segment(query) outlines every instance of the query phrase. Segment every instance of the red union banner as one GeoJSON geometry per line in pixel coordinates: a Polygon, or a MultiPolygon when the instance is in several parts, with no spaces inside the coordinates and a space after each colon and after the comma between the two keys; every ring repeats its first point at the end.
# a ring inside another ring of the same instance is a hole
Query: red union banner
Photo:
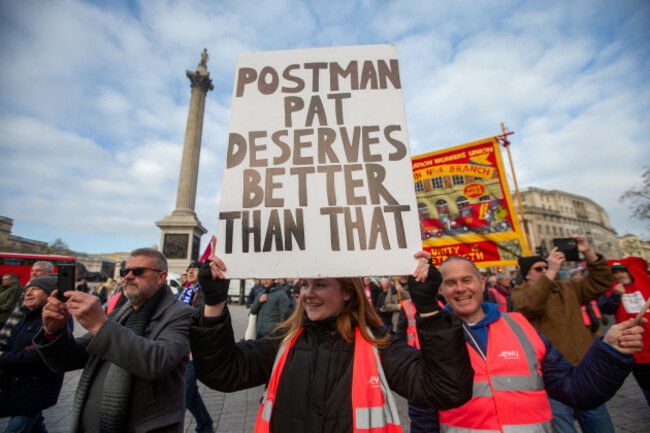
{"type": "Polygon", "coordinates": [[[480,267],[517,265],[517,257],[530,254],[523,232],[513,205],[503,166],[499,143],[495,136],[482,140],[418,156],[412,158],[413,171],[420,222],[421,236],[424,249],[431,252],[436,266],[451,255],[460,255],[468,258],[480,267]]]}

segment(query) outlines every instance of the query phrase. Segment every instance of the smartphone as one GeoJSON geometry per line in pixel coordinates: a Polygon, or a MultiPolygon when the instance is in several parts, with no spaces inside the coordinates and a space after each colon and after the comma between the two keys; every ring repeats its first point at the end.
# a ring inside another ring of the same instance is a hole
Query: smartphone
{"type": "Polygon", "coordinates": [[[580,261],[578,247],[576,239],[572,238],[553,238],[552,241],[553,245],[561,252],[565,255],[567,261],[580,261]]]}
{"type": "Polygon", "coordinates": [[[76,268],[74,264],[60,264],[58,266],[57,281],[58,299],[63,302],[67,302],[67,298],[63,296],[63,293],[71,290],[75,290],[75,274],[76,268]]]}

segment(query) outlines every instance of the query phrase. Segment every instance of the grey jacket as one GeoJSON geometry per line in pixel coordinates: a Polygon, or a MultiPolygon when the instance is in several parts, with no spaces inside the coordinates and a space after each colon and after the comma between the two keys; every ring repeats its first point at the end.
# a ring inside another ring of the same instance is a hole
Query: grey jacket
{"type": "MultiPolygon", "coordinates": [[[[44,338],[42,329],[34,339],[35,346],[48,366],[56,372],[61,372],[84,368],[89,354],[94,354],[125,369],[134,375],[133,389],[127,422],[127,431],[142,432],[154,431],[169,432],[183,432],[185,409],[185,372],[189,356],[188,330],[192,308],[177,300],[166,285],[161,289],[166,291],[151,319],[144,336],[138,336],[113,320],[108,320],[100,329],[95,336],[89,333],[75,340],[66,328],[57,339],[50,341],[44,338]]],[[[99,415],[99,408],[84,408],[84,411],[93,410],[99,415]]]]}
{"type": "Polygon", "coordinates": [[[258,336],[264,336],[269,334],[276,326],[287,318],[290,300],[280,286],[276,284],[269,291],[266,302],[261,303],[260,298],[265,292],[263,291],[258,294],[251,308],[250,313],[258,315],[257,320],[257,327],[256,329],[258,336]]]}

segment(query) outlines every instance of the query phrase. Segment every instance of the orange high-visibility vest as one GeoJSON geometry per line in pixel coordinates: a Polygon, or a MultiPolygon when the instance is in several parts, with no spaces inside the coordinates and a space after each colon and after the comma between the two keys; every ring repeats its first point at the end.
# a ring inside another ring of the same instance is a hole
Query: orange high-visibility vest
{"type": "MultiPolygon", "coordinates": [[[[591,321],[589,315],[587,311],[587,307],[583,305],[582,307],[581,305],[581,311],[583,319],[584,322],[586,326],[591,326],[591,321]]],[[[597,319],[601,319],[601,314],[599,310],[598,305],[596,300],[591,300],[593,301],[590,301],[592,309],[597,319]]]]}
{"type": "Polygon", "coordinates": [[[458,408],[440,412],[440,433],[503,432],[553,432],[552,414],[545,390],[541,369],[541,361],[545,354],[546,347],[534,328],[520,313],[502,313],[501,318],[489,326],[487,353],[484,358],[472,345],[467,344],[474,373],[473,398],[464,405],[458,408]]]}
{"type": "Polygon", "coordinates": [[[415,307],[411,301],[412,300],[403,300],[401,304],[406,316],[407,320],[407,328],[406,332],[407,344],[418,349],[420,349],[419,339],[417,334],[415,317],[416,311],[415,307]]]}
{"type": "MultiPolygon", "coordinates": [[[[365,340],[357,326],[355,333],[355,345],[352,384],[352,391],[353,433],[402,433],[398,412],[382,368],[378,351],[372,344],[365,340]]],[[[302,328],[293,339],[287,343],[285,338],[276,356],[270,380],[256,420],[254,433],[269,433],[272,414],[279,381],[289,352],[301,333],[302,328]]]]}
{"type": "Polygon", "coordinates": [[[490,288],[489,290],[490,292],[494,297],[496,301],[496,305],[498,305],[499,311],[504,312],[508,312],[507,298],[502,294],[495,288],[490,288]]]}

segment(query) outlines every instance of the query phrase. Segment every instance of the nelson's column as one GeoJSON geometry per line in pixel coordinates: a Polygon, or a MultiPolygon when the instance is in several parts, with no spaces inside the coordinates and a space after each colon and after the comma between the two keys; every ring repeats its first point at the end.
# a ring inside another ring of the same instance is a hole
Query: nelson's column
{"type": "Polygon", "coordinates": [[[186,71],[187,76],[191,82],[191,96],[177,195],[176,207],[174,211],[156,224],[162,231],[161,242],[163,254],[168,258],[169,272],[184,273],[191,260],[198,260],[201,237],[206,231],[195,214],[195,203],[205,102],[207,92],[214,89],[207,68],[208,55],[207,48],[201,53],[201,60],[195,72],[186,71]]]}

